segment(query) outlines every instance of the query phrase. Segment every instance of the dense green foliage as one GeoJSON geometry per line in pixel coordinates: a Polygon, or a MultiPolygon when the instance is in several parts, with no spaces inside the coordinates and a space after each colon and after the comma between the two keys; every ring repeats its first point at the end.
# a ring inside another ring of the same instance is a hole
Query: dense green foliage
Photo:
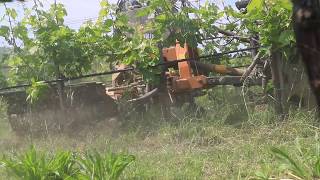
{"type": "Polygon", "coordinates": [[[248,6],[248,13],[244,15],[238,17],[243,19],[243,24],[248,31],[259,35],[259,42],[263,47],[263,51],[265,55],[270,56],[272,51],[278,51],[283,53],[288,56],[293,53],[292,48],[295,42],[294,34],[293,33],[293,29],[291,26],[292,6],[290,0],[270,0],[266,1],[262,0],[253,0],[248,6]]]}
{"type": "MultiPolygon", "coordinates": [[[[63,24],[63,19],[66,14],[66,11],[62,5],[52,5],[48,11],[37,9],[39,8],[37,4],[35,4],[32,10],[25,10],[26,12],[25,16],[17,25],[10,28],[6,26],[2,26],[2,35],[7,39],[9,44],[12,44],[15,48],[15,52],[11,55],[7,61],[9,66],[12,67],[10,79],[11,83],[23,82],[27,82],[33,79],[36,81],[52,77],[60,76],[60,73],[65,76],[75,75],[87,71],[90,67],[90,62],[93,60],[88,52],[84,50],[86,42],[82,42],[77,32],[64,25],[63,24]],[[23,44],[20,48],[14,43],[19,40],[23,44]],[[26,27],[30,28],[28,31],[26,27]]],[[[15,21],[17,17],[15,9],[6,9],[8,15],[12,21],[15,21]]]]}

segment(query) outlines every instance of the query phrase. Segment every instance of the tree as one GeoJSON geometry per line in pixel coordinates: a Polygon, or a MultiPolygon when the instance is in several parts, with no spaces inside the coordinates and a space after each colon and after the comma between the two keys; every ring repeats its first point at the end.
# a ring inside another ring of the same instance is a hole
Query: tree
{"type": "Polygon", "coordinates": [[[295,34],[297,42],[297,46],[302,56],[302,59],[306,67],[310,85],[316,97],[318,107],[317,109],[319,114],[320,106],[320,68],[319,57],[320,47],[319,42],[320,34],[319,32],[320,26],[319,22],[320,18],[319,10],[320,10],[319,1],[309,0],[303,1],[293,0],[294,7],[292,8],[294,9],[292,19],[293,19],[295,34]]]}
{"type": "Polygon", "coordinates": [[[284,70],[283,67],[284,61],[289,59],[289,58],[294,52],[294,46],[295,42],[292,28],[291,24],[292,4],[287,0],[270,0],[266,1],[262,0],[252,0],[248,5],[246,9],[247,13],[243,14],[230,11],[233,16],[240,19],[242,23],[242,29],[247,31],[253,34],[257,34],[259,38],[259,44],[263,47],[259,49],[260,53],[264,59],[271,59],[270,64],[272,74],[274,90],[275,102],[276,111],[280,114],[284,115],[285,111],[285,98],[284,91],[285,87],[283,75],[284,70]]]}

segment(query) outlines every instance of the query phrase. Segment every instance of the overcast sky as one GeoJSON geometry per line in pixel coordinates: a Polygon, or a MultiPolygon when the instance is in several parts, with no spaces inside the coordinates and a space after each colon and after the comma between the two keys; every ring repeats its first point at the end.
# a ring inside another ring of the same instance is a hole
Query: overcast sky
{"type": "MultiPolygon", "coordinates": [[[[60,3],[64,4],[66,9],[67,9],[68,15],[65,19],[65,22],[73,26],[77,26],[81,25],[81,23],[87,19],[94,18],[98,17],[98,13],[100,8],[99,2],[100,4],[100,0],[57,0],[58,3],[60,3]]],[[[15,8],[19,15],[23,14],[22,6],[24,5],[30,7],[33,5],[33,2],[34,1],[30,0],[23,4],[19,2],[7,3],[7,6],[11,8],[15,8]]],[[[47,7],[55,1],[53,0],[43,0],[42,2],[45,7],[47,7]]],[[[4,6],[3,8],[0,4],[0,15],[1,17],[3,10],[4,12],[4,6]]],[[[116,0],[107,0],[111,3],[115,3],[118,1],[116,0]]],[[[1,22],[4,23],[6,22],[1,22]]]]}
{"type": "MultiPolygon", "coordinates": [[[[96,19],[96,16],[97,18],[100,7],[100,0],[57,0],[58,3],[60,3],[64,4],[67,10],[68,14],[68,15],[65,19],[65,24],[72,28],[77,28],[85,21],[92,19],[96,19]]],[[[7,3],[7,6],[11,8],[15,8],[18,13],[18,14],[22,15],[23,13],[22,6],[24,6],[20,3],[18,2],[14,2],[12,3],[7,3]]],[[[209,2],[215,2],[219,4],[223,2],[226,4],[235,4],[233,3],[237,0],[209,0],[209,2]]],[[[43,4],[47,7],[55,1],[53,0],[42,0],[43,4]]],[[[4,12],[4,8],[3,5],[0,4],[0,16],[1,18],[4,12]]],[[[23,5],[31,7],[33,3],[33,1],[29,0],[28,2],[23,5]]],[[[0,38],[0,46],[7,44],[3,41],[4,40],[0,38]]],[[[117,3],[117,0],[108,0],[110,4],[111,3],[117,3]]],[[[7,23],[3,21],[4,22],[0,22],[0,27],[1,25],[2,24],[7,24],[7,23]]],[[[199,0],[191,0],[191,2],[196,2],[199,0]]],[[[200,0],[200,2],[204,2],[207,0],[200,0]]]]}

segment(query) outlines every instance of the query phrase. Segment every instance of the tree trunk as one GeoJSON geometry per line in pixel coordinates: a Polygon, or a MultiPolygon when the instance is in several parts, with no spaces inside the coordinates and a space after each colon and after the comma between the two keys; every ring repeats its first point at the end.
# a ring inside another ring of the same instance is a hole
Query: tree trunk
{"type": "MultiPolygon", "coordinates": [[[[307,73],[309,80],[310,86],[312,90],[315,95],[317,102],[317,108],[319,114],[320,107],[320,60],[319,62],[320,50],[320,6],[319,1],[313,0],[303,0],[305,1],[297,0],[293,0],[293,16],[292,16],[296,39],[296,43],[301,55],[302,55],[302,59],[306,67],[307,73]]],[[[317,115],[319,121],[320,114],[317,115]]]]}
{"type": "Polygon", "coordinates": [[[282,63],[281,54],[278,52],[274,50],[272,50],[271,59],[271,69],[272,77],[274,88],[275,107],[275,111],[281,118],[283,120],[285,116],[284,96],[284,92],[283,90],[284,86],[284,82],[282,70],[282,63]]]}
{"type": "Polygon", "coordinates": [[[56,66],[57,70],[56,68],[56,78],[59,80],[57,84],[57,87],[59,99],[60,108],[61,110],[65,110],[64,95],[64,85],[63,76],[62,76],[60,71],[59,66],[56,66]]]}
{"type": "MultiPolygon", "coordinates": [[[[57,82],[57,90],[59,98],[60,111],[63,115],[62,117],[66,117],[67,116],[63,116],[66,114],[65,103],[65,98],[64,87],[64,83],[63,78],[60,72],[59,66],[55,66],[57,67],[56,72],[57,70],[56,74],[56,78],[60,80],[60,81],[57,82]]],[[[58,123],[59,130],[60,130],[63,128],[61,127],[62,123],[60,119],[59,119],[57,123],[58,123]]]]}

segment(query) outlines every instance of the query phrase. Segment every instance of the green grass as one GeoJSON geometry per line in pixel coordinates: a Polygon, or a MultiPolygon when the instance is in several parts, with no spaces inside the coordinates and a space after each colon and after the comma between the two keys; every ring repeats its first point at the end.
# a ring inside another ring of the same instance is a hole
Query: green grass
{"type": "MultiPolygon", "coordinates": [[[[174,119],[164,120],[156,110],[143,116],[136,116],[123,122],[121,127],[82,132],[76,137],[62,134],[54,135],[44,138],[29,139],[25,138],[4,138],[5,143],[0,148],[1,154],[23,154],[32,143],[38,150],[53,152],[58,152],[62,150],[75,152],[83,154],[94,149],[102,155],[110,151],[117,153],[125,152],[135,156],[135,161],[124,170],[119,179],[256,179],[266,177],[287,177],[289,172],[296,173],[289,168],[283,168],[283,162],[272,151],[273,147],[282,149],[291,157],[299,162],[303,159],[307,160],[309,165],[304,169],[313,169],[317,155],[310,153],[318,139],[319,128],[314,126],[313,112],[305,110],[291,110],[286,120],[282,122],[277,120],[271,107],[257,104],[247,101],[246,109],[240,96],[229,96],[225,98],[219,95],[219,88],[213,95],[213,100],[208,101],[210,95],[198,98],[198,103],[204,107],[207,113],[200,118],[190,115],[186,117],[183,109],[175,109],[174,119]],[[307,154],[303,156],[297,156],[298,148],[297,141],[307,154]]],[[[0,171],[0,180],[8,177],[1,177],[0,171]]],[[[232,90],[227,89],[231,94],[232,90]]]]}

